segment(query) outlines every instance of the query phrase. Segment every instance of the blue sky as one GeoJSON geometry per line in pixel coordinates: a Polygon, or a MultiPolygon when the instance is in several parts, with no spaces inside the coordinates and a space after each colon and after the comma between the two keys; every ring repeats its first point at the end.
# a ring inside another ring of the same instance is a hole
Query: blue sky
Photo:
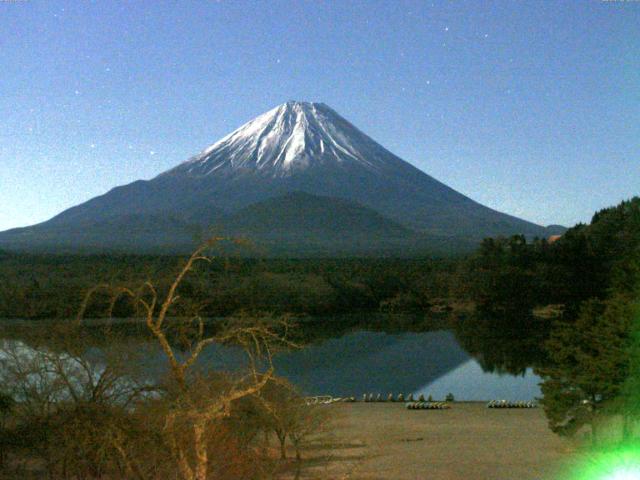
{"type": "Polygon", "coordinates": [[[177,1],[97,2],[17,0],[0,3],[0,230],[37,223],[120,184],[152,177],[194,154],[258,114],[290,99],[325,102],[391,151],[468,196],[491,207],[543,224],[588,221],[593,211],[640,193],[640,1],[500,1],[491,2],[335,1],[177,1]]]}

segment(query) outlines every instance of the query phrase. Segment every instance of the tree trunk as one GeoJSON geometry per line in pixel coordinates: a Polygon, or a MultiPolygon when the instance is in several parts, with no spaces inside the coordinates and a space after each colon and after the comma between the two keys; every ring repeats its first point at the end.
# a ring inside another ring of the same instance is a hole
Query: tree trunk
{"type": "Polygon", "coordinates": [[[204,436],[206,425],[206,420],[198,420],[194,425],[194,442],[196,462],[195,471],[195,480],[207,480],[208,462],[208,456],[206,439],[204,436]]]}
{"type": "Polygon", "coordinates": [[[291,434],[293,435],[290,435],[291,443],[293,444],[295,451],[295,456],[296,460],[297,460],[299,464],[301,460],[301,448],[300,450],[301,443],[301,439],[295,435],[291,434]]]}
{"type": "Polygon", "coordinates": [[[178,453],[177,457],[179,469],[183,480],[194,480],[195,477],[182,448],[178,447],[178,453]]]}
{"type": "Polygon", "coordinates": [[[591,416],[590,414],[591,422],[591,440],[592,446],[596,446],[598,441],[598,431],[599,409],[595,406],[597,405],[595,396],[592,396],[591,401],[591,416]]]}
{"type": "Polygon", "coordinates": [[[296,468],[294,480],[299,480],[301,476],[301,470],[302,464],[299,458],[298,459],[296,463],[296,468]]]}
{"type": "Polygon", "coordinates": [[[623,425],[622,438],[623,442],[625,442],[631,439],[632,435],[631,417],[627,413],[623,414],[623,425]]]}
{"type": "Polygon", "coordinates": [[[270,444],[270,438],[269,431],[265,429],[263,432],[263,442],[262,446],[263,452],[266,455],[268,451],[270,444]]]}
{"type": "Polygon", "coordinates": [[[283,434],[279,432],[276,432],[278,438],[280,443],[281,457],[282,461],[283,460],[287,458],[286,453],[286,434],[283,434]]]}

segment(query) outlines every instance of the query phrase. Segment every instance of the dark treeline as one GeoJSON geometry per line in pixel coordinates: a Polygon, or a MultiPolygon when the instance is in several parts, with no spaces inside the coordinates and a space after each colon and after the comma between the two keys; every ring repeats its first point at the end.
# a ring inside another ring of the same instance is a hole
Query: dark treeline
{"type": "MultiPolygon", "coordinates": [[[[457,291],[462,283],[456,280],[462,273],[459,261],[421,259],[251,259],[217,257],[211,264],[200,265],[190,278],[186,280],[181,290],[181,306],[186,311],[197,309],[200,315],[208,317],[227,316],[242,313],[268,312],[273,314],[328,315],[376,312],[413,313],[450,308],[460,296],[457,291]]],[[[166,288],[184,260],[182,256],[100,255],[81,256],[65,255],[30,255],[4,252],[0,257],[0,318],[59,319],[74,317],[87,290],[100,283],[135,286],[149,279],[155,279],[160,289],[166,288]]],[[[120,317],[136,316],[136,312],[131,302],[122,301],[117,304],[113,316],[120,317]]],[[[87,317],[105,316],[104,300],[97,298],[87,311],[87,317]]]]}
{"type": "Polygon", "coordinates": [[[580,224],[570,229],[557,241],[550,243],[545,239],[537,239],[529,243],[521,236],[484,240],[477,253],[467,264],[469,294],[483,310],[499,310],[524,311],[550,304],[561,304],[573,314],[586,299],[603,299],[614,293],[635,293],[638,270],[638,250],[640,246],[640,197],[620,204],[620,205],[597,212],[589,225],[580,224]]]}

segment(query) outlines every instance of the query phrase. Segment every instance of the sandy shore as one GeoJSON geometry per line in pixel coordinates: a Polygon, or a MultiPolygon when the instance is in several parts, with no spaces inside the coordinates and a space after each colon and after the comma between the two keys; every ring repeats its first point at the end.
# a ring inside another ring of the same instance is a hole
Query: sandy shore
{"type": "Polygon", "coordinates": [[[542,409],[488,409],[481,403],[455,403],[452,409],[443,411],[407,410],[403,404],[385,403],[355,403],[326,406],[334,419],[332,431],[311,443],[304,453],[306,461],[302,478],[353,479],[371,480],[392,479],[455,480],[537,480],[554,478],[554,472],[560,463],[570,455],[571,445],[548,430],[542,409]]]}

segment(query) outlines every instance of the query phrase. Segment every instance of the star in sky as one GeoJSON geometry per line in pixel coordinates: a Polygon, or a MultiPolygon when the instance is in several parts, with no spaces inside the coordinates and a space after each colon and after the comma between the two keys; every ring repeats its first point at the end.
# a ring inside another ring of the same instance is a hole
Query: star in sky
{"type": "Polygon", "coordinates": [[[45,220],[65,208],[118,185],[157,174],[246,121],[293,96],[325,102],[383,144],[395,142],[399,156],[478,201],[508,212],[527,204],[525,218],[542,223],[572,223],[589,220],[593,211],[638,192],[632,159],[638,145],[634,122],[639,108],[633,101],[633,83],[616,81],[637,74],[631,59],[640,39],[633,35],[637,11],[627,7],[623,15],[613,15],[595,2],[554,2],[544,8],[527,3],[502,3],[500,8],[486,9],[477,2],[407,2],[407,10],[390,7],[393,2],[350,3],[328,2],[321,7],[302,1],[293,13],[286,2],[277,2],[262,16],[247,16],[231,2],[176,7],[155,1],[144,8],[122,10],[103,2],[90,2],[78,9],[71,0],[62,0],[56,5],[22,5],[19,21],[6,23],[6,37],[19,38],[28,47],[3,51],[3,88],[12,94],[0,95],[0,111],[7,113],[1,125],[0,179],[19,178],[20,182],[2,182],[0,204],[12,204],[11,215],[0,213],[0,230],[45,220]],[[71,193],[50,176],[21,177],[20,169],[40,150],[56,150],[59,178],[66,178],[64,167],[78,158],[78,146],[90,162],[119,165],[117,151],[130,157],[130,169],[106,168],[105,176],[86,175],[87,189],[71,193]],[[524,198],[520,187],[527,173],[546,187],[524,198]],[[386,129],[386,111],[412,125],[412,129],[386,129]],[[516,172],[506,168],[500,152],[508,150],[522,168],[516,172]],[[441,109],[456,120],[459,131],[451,135],[452,126],[438,120],[441,109]],[[493,167],[496,179],[474,180],[475,171],[493,167]],[[498,199],[486,196],[496,184],[510,185],[498,199]],[[585,188],[602,176],[597,196],[585,188]],[[452,160],[463,158],[465,168],[451,169],[452,160]],[[556,168],[575,169],[570,176],[556,175],[556,168]],[[554,192],[553,209],[546,202],[547,190],[554,192]],[[271,38],[288,39],[275,50],[271,38]],[[162,21],[162,28],[149,28],[149,21],[162,21]],[[283,67],[285,60],[296,65],[295,72],[283,67]],[[173,128],[179,121],[197,128],[173,128]],[[51,197],[45,202],[38,196],[46,190],[51,197]],[[141,45],[145,56],[131,46],[141,45]],[[178,16],[182,22],[164,21],[178,16]],[[302,24],[299,18],[315,18],[302,24]]]}

